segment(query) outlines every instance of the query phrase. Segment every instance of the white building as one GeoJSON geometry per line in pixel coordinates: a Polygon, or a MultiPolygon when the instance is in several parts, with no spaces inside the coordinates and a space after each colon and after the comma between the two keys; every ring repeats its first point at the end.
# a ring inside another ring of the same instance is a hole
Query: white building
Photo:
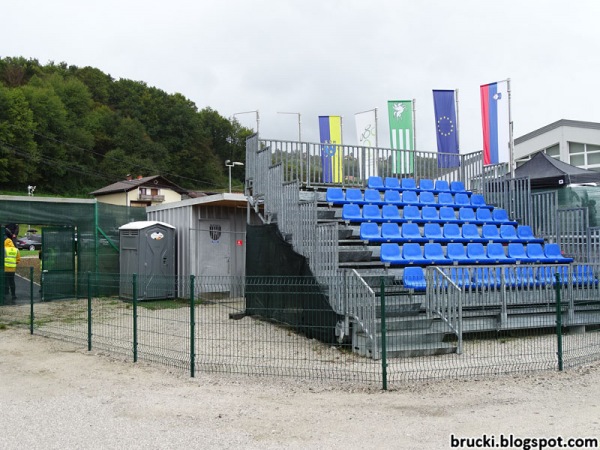
{"type": "Polygon", "coordinates": [[[558,159],[563,162],[582,168],[596,171],[600,171],[600,123],[561,119],[557,121],[515,139],[514,144],[514,158],[517,168],[530,159],[532,154],[543,151],[548,155],[558,159]]]}

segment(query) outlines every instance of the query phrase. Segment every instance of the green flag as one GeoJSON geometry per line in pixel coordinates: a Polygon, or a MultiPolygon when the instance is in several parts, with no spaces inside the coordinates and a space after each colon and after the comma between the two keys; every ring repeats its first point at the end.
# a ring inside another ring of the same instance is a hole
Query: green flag
{"type": "Polygon", "coordinates": [[[414,133],[412,100],[399,100],[395,101],[388,101],[388,110],[390,134],[390,144],[391,148],[397,150],[392,153],[392,172],[396,174],[412,174],[414,169],[414,133]]]}

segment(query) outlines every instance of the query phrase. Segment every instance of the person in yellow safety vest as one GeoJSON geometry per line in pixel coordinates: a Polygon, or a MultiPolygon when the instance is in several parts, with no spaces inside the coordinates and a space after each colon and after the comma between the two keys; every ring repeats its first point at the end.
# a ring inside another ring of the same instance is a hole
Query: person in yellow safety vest
{"type": "Polygon", "coordinates": [[[12,301],[16,300],[15,274],[17,265],[20,263],[20,254],[18,249],[14,245],[13,240],[7,237],[4,242],[4,260],[5,282],[5,297],[7,297],[10,289],[12,301]]]}

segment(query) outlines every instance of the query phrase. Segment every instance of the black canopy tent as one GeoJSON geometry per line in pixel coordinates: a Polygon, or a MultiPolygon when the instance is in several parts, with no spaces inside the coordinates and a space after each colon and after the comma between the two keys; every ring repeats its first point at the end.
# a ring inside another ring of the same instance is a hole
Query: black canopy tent
{"type": "Polygon", "coordinates": [[[519,167],[515,169],[515,178],[529,177],[531,182],[531,189],[537,189],[564,187],[573,184],[600,183],[600,172],[584,169],[571,165],[549,156],[543,152],[538,152],[528,161],[519,167]]]}

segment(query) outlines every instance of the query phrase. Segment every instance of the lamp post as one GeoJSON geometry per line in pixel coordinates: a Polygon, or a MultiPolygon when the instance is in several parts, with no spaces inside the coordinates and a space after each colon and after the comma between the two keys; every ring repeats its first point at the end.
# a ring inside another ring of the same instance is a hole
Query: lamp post
{"type": "Polygon", "coordinates": [[[225,160],[225,166],[228,167],[229,171],[229,193],[233,192],[232,191],[232,167],[237,166],[242,166],[245,164],[241,162],[233,162],[229,160],[225,160]]]}
{"type": "Polygon", "coordinates": [[[301,113],[291,112],[278,112],[278,114],[288,114],[297,115],[298,117],[298,141],[300,142],[302,141],[301,134],[301,113]]]}
{"type": "Polygon", "coordinates": [[[260,120],[259,115],[259,111],[257,110],[251,110],[253,111],[249,111],[234,113],[233,115],[234,119],[236,115],[246,114],[251,113],[255,113],[256,117],[256,133],[259,134],[259,124],[260,120]]]}

